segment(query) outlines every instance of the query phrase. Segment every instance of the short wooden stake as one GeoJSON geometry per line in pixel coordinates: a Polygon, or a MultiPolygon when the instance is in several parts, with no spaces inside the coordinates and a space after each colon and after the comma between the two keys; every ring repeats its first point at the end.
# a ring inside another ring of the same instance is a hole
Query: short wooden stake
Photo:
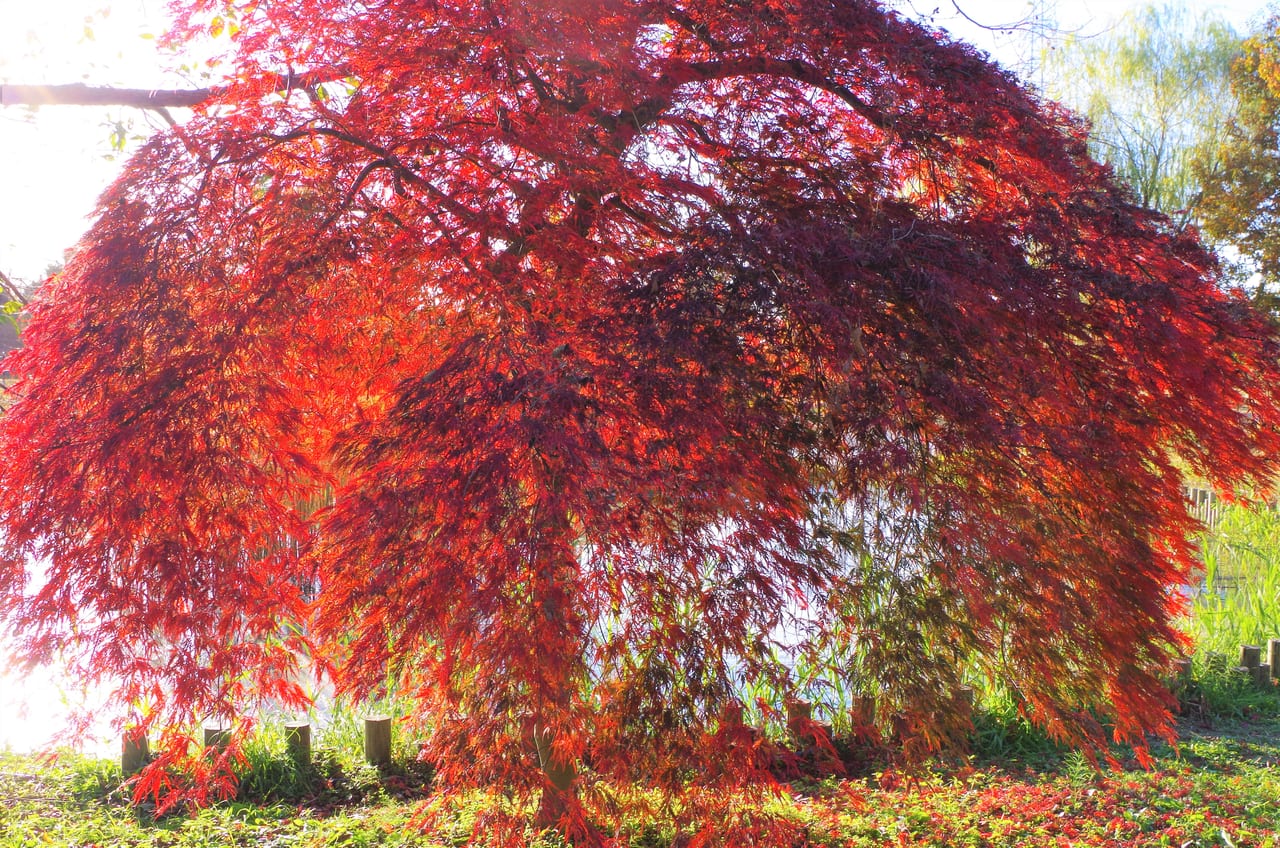
{"type": "Polygon", "coordinates": [[[387,716],[371,716],[364,719],[364,752],[366,761],[373,765],[380,766],[389,765],[391,761],[391,729],[392,719],[387,716]]]}
{"type": "Polygon", "coordinates": [[[785,702],[786,720],[789,735],[795,740],[800,740],[807,734],[803,733],[812,724],[812,704],[801,700],[788,698],[785,702]]]}
{"type": "Polygon", "coordinates": [[[1268,641],[1268,663],[1270,666],[1273,677],[1280,678],[1280,639],[1272,639],[1268,641]]]}
{"type": "Polygon", "coordinates": [[[204,746],[207,748],[220,748],[228,745],[231,737],[231,731],[229,727],[225,727],[219,724],[206,723],[203,728],[203,734],[204,746]]]}
{"type": "Polygon", "coordinates": [[[972,722],[974,709],[976,701],[976,690],[970,686],[961,686],[956,690],[955,697],[955,708],[965,722],[972,722]]]}
{"type": "Polygon", "coordinates": [[[311,764],[311,729],[308,722],[287,722],[285,726],[286,749],[291,759],[300,766],[304,767],[311,764]]]}
{"type": "Polygon", "coordinates": [[[122,773],[126,776],[130,776],[142,770],[150,759],[149,741],[146,735],[135,728],[125,730],[122,740],[121,767],[122,773]]]}
{"type": "Polygon", "coordinates": [[[1191,678],[1193,665],[1191,658],[1181,658],[1174,661],[1173,666],[1173,673],[1175,681],[1183,683],[1187,682],[1191,678]]]}
{"type": "Polygon", "coordinates": [[[876,708],[875,698],[865,695],[853,696],[850,713],[853,736],[860,741],[874,741],[878,735],[875,724],[876,720],[875,712],[876,708]]]}
{"type": "Polygon", "coordinates": [[[1261,646],[1251,645],[1241,645],[1241,654],[1240,665],[1245,666],[1251,669],[1257,668],[1261,662],[1261,658],[1262,650],[1261,646]]]}
{"type": "Polygon", "coordinates": [[[1271,666],[1267,663],[1262,663],[1253,670],[1255,684],[1260,688],[1266,688],[1271,686],[1271,666]]]}

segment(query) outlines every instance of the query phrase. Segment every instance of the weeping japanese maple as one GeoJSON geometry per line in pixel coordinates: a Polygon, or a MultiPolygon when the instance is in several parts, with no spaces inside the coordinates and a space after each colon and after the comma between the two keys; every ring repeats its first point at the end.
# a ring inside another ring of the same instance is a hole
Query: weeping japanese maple
{"type": "MultiPolygon", "coordinates": [[[[1226,485],[1263,484],[1277,447],[1278,349],[1271,326],[1216,281],[1216,266],[1191,234],[1176,235],[1087,156],[1083,128],[972,51],[861,0],[377,2],[233,3],[232,76],[185,121],[147,143],[108,192],[74,257],[34,304],[25,347],[7,362],[20,381],[0,426],[3,616],[33,661],[59,653],[149,705],[141,720],[163,723],[242,710],[258,696],[302,703],[298,669],[329,668],[344,693],[374,695],[389,682],[412,697],[444,784],[546,792],[571,819],[593,781],[635,781],[685,793],[767,779],[767,759],[749,725],[792,696],[831,710],[872,703],[874,720],[912,754],[932,751],[963,736],[962,674],[984,676],[1012,690],[1033,720],[1076,745],[1104,744],[1098,714],[1131,743],[1170,726],[1162,673],[1184,645],[1171,620],[1190,561],[1179,469],[1188,466],[1226,485]],[[48,566],[38,585],[26,574],[33,559],[48,566]]],[[[177,38],[197,37],[225,2],[183,2],[177,38]]]]}

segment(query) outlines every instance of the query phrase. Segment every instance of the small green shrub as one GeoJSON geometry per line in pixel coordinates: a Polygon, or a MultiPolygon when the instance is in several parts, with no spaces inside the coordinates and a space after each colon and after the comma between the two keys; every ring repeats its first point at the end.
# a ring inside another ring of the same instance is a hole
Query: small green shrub
{"type": "Polygon", "coordinates": [[[1019,713],[1015,704],[1008,696],[998,693],[988,693],[981,701],[973,716],[972,751],[979,761],[1008,761],[1031,766],[1049,766],[1060,761],[1067,749],[1050,739],[1044,730],[1034,725],[1019,713]]]}

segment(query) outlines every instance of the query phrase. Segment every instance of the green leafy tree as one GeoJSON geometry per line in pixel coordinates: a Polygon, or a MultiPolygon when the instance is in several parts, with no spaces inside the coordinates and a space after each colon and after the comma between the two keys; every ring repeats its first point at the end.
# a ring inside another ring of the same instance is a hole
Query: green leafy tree
{"type": "Polygon", "coordinates": [[[1200,147],[1192,169],[1204,192],[1198,209],[1204,232],[1211,238],[1231,245],[1238,251],[1240,270],[1250,277],[1255,300],[1274,312],[1280,301],[1280,117],[1280,17],[1273,17],[1261,33],[1245,42],[1243,52],[1231,69],[1231,88],[1238,109],[1217,139],[1200,147]]]}
{"type": "Polygon", "coordinates": [[[1199,151],[1216,147],[1233,108],[1230,67],[1240,50],[1238,36],[1230,26],[1210,13],[1196,12],[1186,5],[1172,4],[1147,6],[1126,15],[1115,29],[1095,37],[1072,36],[1064,45],[1046,53],[1045,93],[1084,113],[1091,121],[1090,146],[1093,155],[1112,166],[1119,177],[1131,187],[1139,204],[1166,213],[1178,229],[1196,220],[1199,182],[1192,164],[1199,151]]]}
{"type": "Polygon", "coordinates": [[[17,334],[20,328],[17,317],[27,305],[27,297],[20,286],[2,272],[0,272],[0,321],[3,321],[5,326],[0,327],[0,350],[11,348],[17,344],[17,334]]]}

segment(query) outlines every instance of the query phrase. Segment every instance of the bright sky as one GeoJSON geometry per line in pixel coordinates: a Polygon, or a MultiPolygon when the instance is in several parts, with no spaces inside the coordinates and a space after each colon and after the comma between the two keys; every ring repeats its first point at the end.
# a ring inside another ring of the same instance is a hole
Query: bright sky
{"type": "MultiPolygon", "coordinates": [[[[0,261],[0,270],[22,279],[37,279],[48,264],[60,260],[64,249],[75,243],[85,227],[96,197],[114,177],[121,163],[111,147],[111,133],[117,122],[137,133],[146,133],[152,118],[136,110],[72,107],[30,109],[12,106],[0,108],[0,261]]],[[[181,78],[160,73],[160,69],[177,63],[157,52],[153,36],[163,29],[163,0],[0,0],[0,81],[27,84],[84,82],[149,87],[183,84],[181,78]]]]}
{"type": "MultiPolygon", "coordinates": [[[[893,6],[910,17],[925,18],[934,13],[937,24],[989,52],[1011,68],[1027,55],[1026,36],[990,32],[1041,15],[1065,32],[1084,37],[1101,33],[1113,25],[1127,11],[1146,5],[1149,0],[894,0],[893,6]],[[957,11],[957,6],[978,25],[965,20],[957,11]]],[[[1265,0],[1154,0],[1157,5],[1185,5],[1194,11],[1217,14],[1243,34],[1265,20],[1265,0]]]]}
{"type": "MultiPolygon", "coordinates": [[[[117,174],[122,158],[113,153],[110,137],[119,124],[130,134],[145,134],[153,120],[139,111],[50,106],[37,111],[8,106],[0,110],[0,270],[19,280],[34,281],[81,236],[97,196],[117,174]]],[[[80,82],[148,87],[183,87],[183,75],[161,72],[180,63],[157,52],[153,37],[164,29],[163,0],[0,0],[0,81],[27,84],[80,82]]],[[[73,686],[52,671],[19,681],[2,675],[4,657],[0,655],[0,747],[27,749],[41,745],[60,725],[67,699],[80,700],[73,686]]],[[[989,27],[1011,24],[1041,12],[1061,28],[1085,35],[1102,31],[1124,10],[1140,4],[1142,0],[958,0],[969,17],[989,27]]],[[[911,17],[925,17],[937,9],[934,23],[974,42],[1013,69],[1043,45],[1029,44],[1026,34],[1001,35],[969,24],[955,14],[952,0],[898,0],[895,6],[911,17]]],[[[1217,11],[1242,33],[1262,15],[1263,0],[1190,1],[1196,8],[1217,11]]]]}

